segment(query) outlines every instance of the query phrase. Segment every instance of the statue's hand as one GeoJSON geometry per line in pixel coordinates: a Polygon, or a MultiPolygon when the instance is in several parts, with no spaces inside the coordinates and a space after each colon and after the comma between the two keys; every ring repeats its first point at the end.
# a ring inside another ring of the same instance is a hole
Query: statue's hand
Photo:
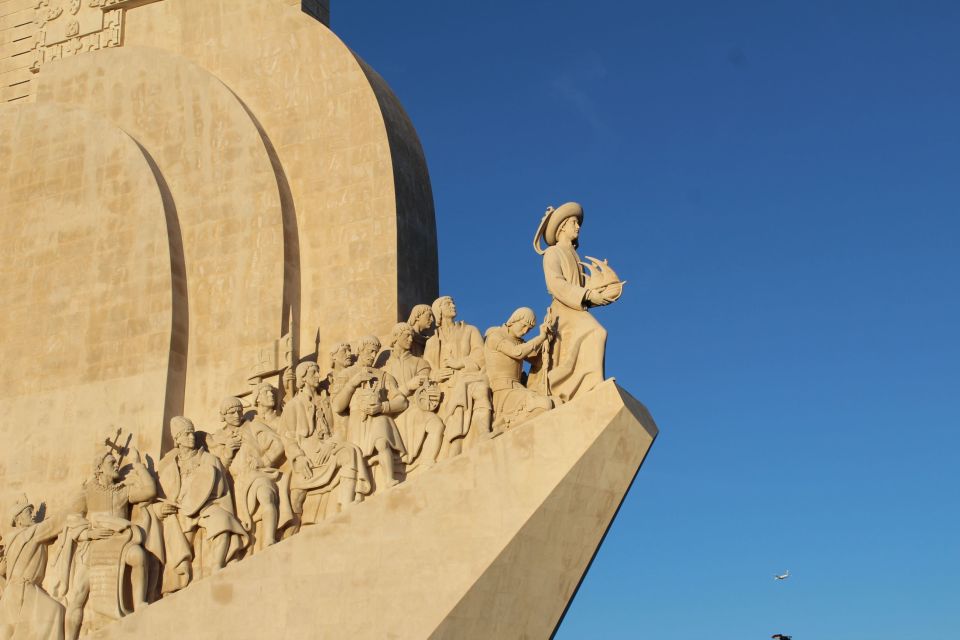
{"type": "Polygon", "coordinates": [[[454,373],[453,369],[446,367],[441,367],[437,372],[437,376],[438,380],[442,382],[447,380],[452,377],[454,373]]]}
{"type": "Polygon", "coordinates": [[[362,367],[350,380],[350,385],[356,387],[369,380],[374,380],[378,377],[372,370],[366,367],[362,367]]]}
{"type": "Polygon", "coordinates": [[[418,389],[426,380],[426,376],[417,376],[407,382],[406,387],[407,391],[412,393],[418,389]]]}
{"type": "Polygon", "coordinates": [[[363,409],[364,413],[368,416],[375,416],[381,414],[383,411],[383,407],[381,402],[377,400],[374,400],[364,406],[363,409]]]}
{"type": "Polygon", "coordinates": [[[177,506],[169,503],[161,503],[158,511],[161,518],[164,518],[176,514],[178,510],[177,506]]]}
{"type": "Polygon", "coordinates": [[[460,370],[464,368],[465,364],[462,358],[448,358],[444,363],[446,368],[449,368],[455,370],[460,370]]]}
{"type": "Polygon", "coordinates": [[[549,320],[545,320],[540,326],[540,335],[547,337],[551,336],[555,331],[555,327],[554,322],[549,320]]]}
{"type": "Polygon", "coordinates": [[[593,306],[603,306],[608,304],[612,301],[606,299],[597,289],[591,289],[587,291],[586,298],[589,303],[593,306]]]}
{"type": "Polygon", "coordinates": [[[99,540],[108,538],[113,535],[113,531],[107,528],[101,527],[91,527],[86,533],[88,539],[93,540],[99,540]]]}
{"type": "Polygon", "coordinates": [[[302,456],[294,460],[293,465],[294,471],[308,480],[312,478],[313,475],[312,470],[306,458],[302,456]]]}

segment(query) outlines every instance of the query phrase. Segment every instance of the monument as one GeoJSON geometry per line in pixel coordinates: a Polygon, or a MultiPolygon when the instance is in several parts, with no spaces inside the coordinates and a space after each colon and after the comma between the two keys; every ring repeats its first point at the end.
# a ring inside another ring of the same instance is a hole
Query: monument
{"type": "Polygon", "coordinates": [[[589,310],[618,300],[625,285],[605,261],[579,255],[580,228],[590,220],[579,203],[565,203],[529,220],[547,291],[531,291],[529,307],[502,310],[505,324],[483,331],[458,317],[454,296],[439,295],[436,232],[428,168],[413,126],[384,81],[329,30],[330,4],[317,0],[0,0],[0,237],[4,238],[0,364],[5,418],[0,425],[0,638],[308,638],[438,638],[547,637],[553,633],[658,431],[646,409],[605,375],[606,332],[589,310]]]}

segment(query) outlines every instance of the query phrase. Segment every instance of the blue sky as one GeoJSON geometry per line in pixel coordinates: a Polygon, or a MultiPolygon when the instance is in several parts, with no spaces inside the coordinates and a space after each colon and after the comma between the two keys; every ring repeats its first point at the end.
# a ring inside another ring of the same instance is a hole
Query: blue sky
{"type": "Polygon", "coordinates": [[[456,297],[462,318],[483,328],[500,323],[520,304],[543,310],[549,302],[530,240],[545,206],[578,199],[586,210],[580,253],[606,258],[629,283],[623,299],[597,314],[610,331],[607,372],[650,408],[662,431],[556,637],[748,640],[782,632],[801,640],[896,640],[955,636],[960,620],[960,422],[956,402],[960,394],[960,179],[960,4],[952,2],[626,2],[622,1],[405,2],[332,0],[333,29],[386,78],[409,112],[425,148],[437,207],[442,291],[456,297]],[[794,577],[776,584],[771,575],[787,568],[794,577]]]}

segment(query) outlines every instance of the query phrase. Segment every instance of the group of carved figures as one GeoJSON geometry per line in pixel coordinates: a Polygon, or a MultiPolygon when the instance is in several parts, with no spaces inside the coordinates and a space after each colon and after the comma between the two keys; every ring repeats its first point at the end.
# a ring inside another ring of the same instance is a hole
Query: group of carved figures
{"type": "Polygon", "coordinates": [[[534,239],[553,301],[537,336],[527,342],[522,338],[538,324],[532,309],[518,308],[503,325],[490,328],[483,337],[476,327],[457,321],[457,308],[450,296],[414,307],[407,322],[395,324],[386,350],[373,335],[332,347],[326,377],[316,361],[306,360],[284,373],[284,386],[296,390],[281,406],[278,389],[266,381],[257,387],[247,407],[238,397],[228,397],[220,404],[221,427],[204,434],[187,417],[175,417],[168,424],[175,446],[150,469],[135,449],[106,440],[93,459],[92,474],[69,509],[41,520],[25,496],[7,511],[0,562],[0,638],[78,638],[82,628],[93,629],[187,586],[194,579],[227,566],[405,479],[593,388],[603,380],[605,331],[586,310],[618,299],[623,285],[605,264],[594,261],[589,275],[575,252],[583,210],[573,202],[547,211],[534,239]]]}

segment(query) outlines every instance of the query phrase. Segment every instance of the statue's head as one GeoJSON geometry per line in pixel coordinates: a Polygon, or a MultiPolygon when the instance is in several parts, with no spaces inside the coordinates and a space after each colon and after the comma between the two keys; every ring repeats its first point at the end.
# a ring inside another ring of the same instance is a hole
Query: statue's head
{"type": "Polygon", "coordinates": [[[578,240],[580,228],[580,222],[577,217],[569,217],[563,221],[558,229],[557,234],[558,242],[566,240],[572,244],[577,242],[578,240]]]}
{"type": "Polygon", "coordinates": [[[298,389],[302,389],[305,387],[316,390],[319,385],[320,381],[319,367],[317,363],[312,361],[305,361],[297,365],[296,372],[296,376],[298,389]]]}
{"type": "Polygon", "coordinates": [[[34,505],[30,503],[25,493],[14,504],[9,511],[7,522],[9,526],[21,527],[25,527],[34,523],[34,505]]]}
{"type": "Polygon", "coordinates": [[[254,403],[257,408],[266,409],[274,409],[277,404],[277,388],[268,382],[262,382],[257,388],[254,403]]]}
{"type": "Polygon", "coordinates": [[[419,304],[414,306],[410,313],[408,320],[408,324],[417,332],[423,336],[433,328],[435,321],[435,317],[430,305],[424,304],[419,304]]]}
{"type": "Polygon", "coordinates": [[[513,337],[521,338],[535,326],[536,322],[536,316],[532,309],[525,307],[521,307],[514,311],[505,324],[508,331],[513,337]]]}
{"type": "Polygon", "coordinates": [[[431,305],[431,309],[438,327],[448,320],[452,321],[456,318],[457,312],[456,306],[451,296],[441,296],[431,305]]]}
{"type": "Polygon", "coordinates": [[[194,425],[190,419],[182,416],[176,416],[171,419],[170,424],[170,431],[176,445],[183,448],[196,449],[196,437],[194,425]]]}
{"type": "Polygon", "coordinates": [[[415,393],[415,400],[418,407],[425,411],[432,412],[436,412],[440,405],[442,398],[442,393],[438,385],[435,381],[429,380],[419,387],[415,393]]]}
{"type": "Polygon", "coordinates": [[[93,467],[95,476],[111,484],[120,481],[119,462],[110,448],[105,448],[95,455],[93,467]]]}
{"type": "Polygon", "coordinates": [[[220,406],[220,412],[221,420],[228,425],[234,427],[239,427],[243,421],[244,410],[242,402],[239,398],[230,396],[223,399],[220,406]]]}
{"type": "Polygon", "coordinates": [[[381,343],[377,337],[370,335],[360,339],[357,346],[357,362],[362,365],[369,367],[373,365],[381,348],[381,343]]]}
{"type": "MultiPolygon", "coordinates": [[[[575,202],[568,202],[556,208],[551,207],[547,209],[534,240],[535,247],[539,247],[539,240],[541,236],[549,247],[565,241],[577,246],[580,227],[582,223],[584,214],[582,206],[575,202]]],[[[538,253],[543,251],[537,248],[538,253]]]]}
{"type": "Polygon", "coordinates": [[[391,332],[390,345],[393,349],[399,348],[407,350],[411,348],[413,340],[413,329],[407,322],[398,322],[393,328],[391,332]]]}
{"type": "Polygon", "coordinates": [[[330,350],[331,366],[333,368],[345,369],[353,364],[353,354],[349,343],[342,342],[334,345],[330,350]]]}

